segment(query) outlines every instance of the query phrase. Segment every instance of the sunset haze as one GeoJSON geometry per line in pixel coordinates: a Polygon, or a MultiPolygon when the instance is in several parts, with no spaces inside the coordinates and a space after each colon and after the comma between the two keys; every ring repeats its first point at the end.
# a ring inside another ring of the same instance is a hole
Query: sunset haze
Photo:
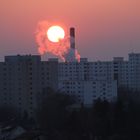
{"type": "Polygon", "coordinates": [[[58,22],[64,24],[68,28],[75,27],[76,31],[76,47],[80,53],[82,57],[87,57],[91,60],[109,60],[116,56],[123,56],[127,57],[127,54],[133,51],[136,52],[140,52],[140,2],[139,0],[76,0],[72,0],[70,1],[62,0],[5,0],[0,0],[0,59],[2,60],[5,55],[14,54],[38,54],[37,45],[35,39],[35,33],[38,22],[45,20],[52,22],[58,22]]]}

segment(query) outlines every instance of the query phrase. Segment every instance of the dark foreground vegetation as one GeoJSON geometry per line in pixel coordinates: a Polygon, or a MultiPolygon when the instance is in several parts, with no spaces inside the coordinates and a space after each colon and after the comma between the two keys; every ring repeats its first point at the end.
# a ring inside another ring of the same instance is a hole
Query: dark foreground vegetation
{"type": "MultiPolygon", "coordinates": [[[[140,140],[140,104],[129,100],[126,101],[119,99],[114,103],[110,103],[106,101],[101,101],[99,98],[90,108],[83,105],[78,106],[76,105],[77,101],[72,97],[66,95],[55,93],[50,93],[44,100],[40,111],[37,112],[37,118],[36,125],[37,129],[45,135],[45,140],[140,140]]],[[[28,124],[30,121],[25,116],[22,121],[24,124],[28,124]]],[[[7,114],[4,110],[0,110],[7,114]]],[[[2,117],[1,115],[0,120],[3,120],[2,117]]]]}
{"type": "Polygon", "coordinates": [[[46,99],[44,103],[41,111],[39,114],[39,123],[41,128],[47,132],[47,138],[50,140],[129,140],[136,139],[134,140],[140,139],[140,105],[138,102],[134,102],[131,98],[126,100],[120,98],[114,103],[110,103],[106,101],[102,101],[99,99],[89,108],[81,104],[79,107],[75,105],[76,101],[73,98],[66,95],[60,94],[50,94],[46,99]]]}

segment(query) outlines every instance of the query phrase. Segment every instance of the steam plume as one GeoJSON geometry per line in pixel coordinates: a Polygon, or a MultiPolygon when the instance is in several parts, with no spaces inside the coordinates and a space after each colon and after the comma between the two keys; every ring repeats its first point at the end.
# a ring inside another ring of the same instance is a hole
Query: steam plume
{"type": "MultiPolygon", "coordinates": [[[[66,61],[66,57],[65,59],[66,55],[67,57],[71,57],[70,39],[70,37],[66,32],[65,38],[56,43],[54,43],[48,40],[47,34],[46,33],[48,29],[52,24],[46,21],[41,21],[40,23],[39,21],[36,31],[36,41],[38,45],[38,51],[42,56],[45,53],[50,53],[60,58],[61,60],[66,61]]],[[[75,48],[74,52],[75,58],[76,59],[79,61],[80,61],[80,56],[77,50],[75,48]]]]}

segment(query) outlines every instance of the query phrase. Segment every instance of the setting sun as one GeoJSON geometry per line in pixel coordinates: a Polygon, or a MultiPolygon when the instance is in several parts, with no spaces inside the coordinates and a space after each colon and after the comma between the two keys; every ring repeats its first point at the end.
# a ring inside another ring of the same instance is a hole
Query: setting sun
{"type": "Polygon", "coordinates": [[[50,41],[54,42],[58,42],[62,39],[64,39],[65,33],[63,28],[59,26],[51,26],[48,30],[47,32],[47,36],[50,41]]]}

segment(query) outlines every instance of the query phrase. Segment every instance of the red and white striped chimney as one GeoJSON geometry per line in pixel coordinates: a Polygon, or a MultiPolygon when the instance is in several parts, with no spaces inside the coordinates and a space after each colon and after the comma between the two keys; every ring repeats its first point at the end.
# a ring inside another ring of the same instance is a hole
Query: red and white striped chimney
{"type": "Polygon", "coordinates": [[[75,49],[75,29],[76,28],[72,27],[70,29],[70,47],[71,49],[75,49]]]}

